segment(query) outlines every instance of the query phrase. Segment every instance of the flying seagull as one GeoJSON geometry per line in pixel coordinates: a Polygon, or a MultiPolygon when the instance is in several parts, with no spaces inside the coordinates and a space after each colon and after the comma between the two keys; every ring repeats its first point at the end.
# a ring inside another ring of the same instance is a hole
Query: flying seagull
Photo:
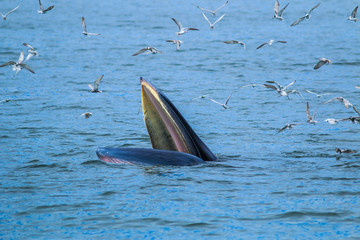
{"type": "Polygon", "coordinates": [[[220,21],[225,15],[224,13],[221,17],[220,17],[213,23],[210,22],[204,13],[202,13],[202,14],[205,19],[209,24],[210,25],[210,29],[213,30],[216,23],[220,21]]]}
{"type": "Polygon", "coordinates": [[[311,116],[309,110],[309,102],[307,102],[306,111],[307,116],[308,118],[307,122],[309,122],[311,124],[315,124],[318,122],[316,121],[315,120],[316,112],[314,113],[312,117],[311,116]]]}
{"type": "Polygon", "coordinates": [[[88,85],[90,88],[91,89],[90,92],[94,92],[99,93],[103,91],[99,91],[99,86],[100,82],[102,79],[104,75],[101,75],[100,77],[95,80],[94,85],[94,86],[90,84],[88,85]]]}
{"type": "Polygon", "coordinates": [[[40,10],[38,10],[38,13],[41,14],[45,14],[49,11],[54,8],[54,5],[51,6],[46,9],[44,9],[42,4],[41,1],[42,0],[39,0],[40,10]]]}
{"type": "Polygon", "coordinates": [[[22,68],[24,68],[31,72],[31,73],[35,73],[27,64],[23,63],[24,59],[24,54],[22,50],[21,53],[17,62],[11,61],[8,62],[1,65],[0,66],[1,67],[12,65],[12,70],[17,72],[13,75],[15,76],[22,68]]]}
{"type": "Polygon", "coordinates": [[[253,88],[257,86],[266,87],[264,84],[249,84],[242,86],[239,88],[249,87],[249,86],[253,87],[253,88]]]}
{"type": "Polygon", "coordinates": [[[276,133],[279,133],[288,128],[288,129],[292,129],[294,127],[292,126],[298,125],[300,124],[290,123],[292,124],[287,124],[276,133]]]}
{"type": "Polygon", "coordinates": [[[331,64],[332,62],[331,60],[324,58],[320,58],[319,61],[314,68],[315,70],[320,68],[321,67],[325,64],[331,64]]]}
{"type": "Polygon", "coordinates": [[[206,98],[207,95],[203,95],[196,97],[191,100],[199,99],[202,99],[206,98]]]}
{"type": "Polygon", "coordinates": [[[350,108],[348,107],[353,107],[353,105],[346,99],[342,97],[337,97],[333,98],[323,103],[326,104],[332,101],[336,100],[341,102],[345,104],[343,105],[348,109],[350,108]]]}
{"type": "Polygon", "coordinates": [[[140,50],[132,55],[132,56],[136,56],[147,51],[149,52],[145,53],[146,54],[153,53],[151,54],[161,53],[163,52],[153,47],[146,47],[141,49],[140,50]]]}
{"type": "Polygon", "coordinates": [[[166,40],[166,42],[170,42],[174,44],[176,44],[177,50],[180,50],[180,47],[183,42],[184,41],[178,40],[166,40]]]}
{"type": "Polygon", "coordinates": [[[176,24],[178,26],[179,30],[180,31],[175,33],[178,35],[182,35],[186,33],[190,30],[194,30],[199,31],[199,29],[186,27],[183,27],[183,25],[175,19],[173,18],[171,18],[176,24]]]}
{"type": "Polygon", "coordinates": [[[357,150],[343,149],[335,148],[336,153],[341,153],[339,154],[346,153],[357,153],[358,151],[357,150]]]}
{"type": "Polygon", "coordinates": [[[18,105],[16,102],[10,99],[3,99],[5,100],[1,100],[0,103],[6,103],[11,102],[15,104],[16,105],[18,105]]]}
{"type": "Polygon", "coordinates": [[[308,11],[305,15],[305,16],[300,17],[300,18],[291,24],[290,26],[295,26],[297,25],[305,19],[310,19],[311,16],[310,15],[312,11],[320,5],[320,3],[317,4],[317,5],[308,11]]]}
{"type": "Polygon", "coordinates": [[[1,15],[3,20],[6,20],[8,15],[19,8],[19,6],[16,7],[4,15],[0,13],[0,15],[1,15]]]}
{"type": "Polygon", "coordinates": [[[212,99],[209,99],[212,101],[217,104],[221,105],[224,109],[228,109],[230,107],[226,104],[228,104],[229,100],[232,95],[232,92],[229,97],[226,99],[225,103],[221,103],[216,101],[212,99]]]}
{"type": "Polygon", "coordinates": [[[317,95],[315,96],[319,98],[325,95],[329,95],[331,93],[319,94],[318,94],[307,89],[304,89],[305,91],[311,94],[317,95]]]}
{"type": "Polygon", "coordinates": [[[91,118],[90,117],[94,115],[90,112],[86,112],[82,114],[78,117],[83,117],[84,115],[85,119],[91,118]]]}
{"type": "Polygon", "coordinates": [[[329,122],[328,123],[333,125],[339,123],[337,122],[342,121],[351,120],[348,118],[340,119],[336,119],[330,118],[323,121],[329,122]]]}
{"type": "Polygon", "coordinates": [[[90,35],[102,35],[98,33],[91,33],[87,32],[86,23],[85,24],[85,19],[86,18],[82,17],[82,23],[83,33],[85,36],[90,35]]]}
{"type": "Polygon", "coordinates": [[[216,15],[216,12],[220,9],[224,7],[228,4],[228,1],[226,1],[226,3],[219,7],[215,10],[210,10],[202,8],[198,6],[197,7],[202,10],[204,11],[208,11],[209,12],[213,14],[211,15],[216,15]]]}
{"type": "Polygon", "coordinates": [[[348,20],[356,22],[359,20],[356,18],[356,16],[358,8],[358,6],[356,6],[354,10],[353,10],[351,14],[348,18],[348,20]]]}
{"type": "Polygon", "coordinates": [[[280,5],[278,0],[276,0],[274,7],[274,11],[275,13],[273,17],[274,18],[279,20],[282,21],[284,20],[282,16],[282,15],[284,11],[287,7],[290,4],[288,3],[284,6],[286,7],[283,7],[279,12],[279,7],[280,5]]]}
{"type": "Polygon", "coordinates": [[[30,59],[30,58],[34,56],[38,56],[38,52],[30,45],[26,43],[24,43],[22,44],[30,49],[26,50],[28,51],[28,54],[25,60],[26,61],[30,59]]]}
{"type": "Polygon", "coordinates": [[[280,84],[275,81],[265,81],[268,83],[272,83],[277,85],[279,87],[273,86],[275,85],[264,84],[264,87],[272,89],[276,91],[280,96],[284,96],[289,98],[288,94],[291,93],[298,93],[302,98],[302,96],[299,91],[295,90],[288,90],[286,91],[287,88],[293,85],[293,84],[297,81],[295,80],[289,84],[288,85],[284,87],[280,85],[280,84]]]}
{"type": "Polygon", "coordinates": [[[277,42],[284,43],[288,43],[285,41],[275,41],[271,39],[270,41],[262,44],[255,49],[260,49],[262,47],[267,44],[270,46],[274,43],[277,42]]]}
{"type": "Polygon", "coordinates": [[[244,49],[246,49],[246,46],[244,42],[236,40],[232,40],[228,41],[224,41],[224,43],[229,44],[238,44],[242,46],[243,46],[244,49]]]}

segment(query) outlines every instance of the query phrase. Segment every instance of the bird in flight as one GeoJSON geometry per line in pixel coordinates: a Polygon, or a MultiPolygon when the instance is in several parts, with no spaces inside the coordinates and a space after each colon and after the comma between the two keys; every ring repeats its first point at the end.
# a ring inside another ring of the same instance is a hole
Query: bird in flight
{"type": "Polygon", "coordinates": [[[262,47],[267,44],[270,46],[274,43],[277,42],[284,43],[288,43],[285,41],[275,41],[271,39],[270,41],[262,44],[255,49],[260,49],[262,47]]]}
{"type": "Polygon", "coordinates": [[[319,2],[317,5],[308,11],[305,15],[306,16],[303,16],[298,19],[289,26],[295,26],[297,25],[305,19],[310,19],[311,16],[310,15],[313,10],[317,8],[320,4],[319,2]]]}
{"type": "Polygon", "coordinates": [[[294,127],[292,126],[299,125],[301,124],[292,123],[291,124],[287,124],[276,133],[279,133],[288,128],[288,129],[292,129],[294,127]]]}
{"type": "Polygon", "coordinates": [[[1,100],[0,103],[6,103],[11,102],[15,104],[16,105],[20,105],[18,104],[14,101],[10,99],[3,99],[5,100],[1,100]]]}
{"type": "Polygon", "coordinates": [[[86,23],[85,24],[85,19],[86,18],[82,17],[82,23],[83,33],[85,36],[90,35],[102,35],[98,33],[91,33],[87,32],[86,23]]]}
{"type": "Polygon", "coordinates": [[[11,61],[8,62],[1,65],[0,66],[1,67],[7,66],[11,65],[12,66],[12,70],[17,72],[13,75],[15,76],[20,70],[24,68],[32,73],[35,73],[27,64],[23,63],[24,59],[24,54],[22,50],[21,53],[17,62],[11,61]]]}
{"type": "Polygon", "coordinates": [[[90,117],[94,115],[90,112],[86,112],[82,114],[78,117],[83,117],[84,115],[85,119],[91,118],[90,117]]]}
{"type": "Polygon", "coordinates": [[[177,50],[180,50],[180,47],[183,42],[184,41],[178,40],[166,40],[166,42],[170,42],[174,44],[176,44],[177,50]]]}
{"type": "Polygon", "coordinates": [[[132,55],[132,56],[136,56],[142,53],[146,52],[148,52],[144,54],[150,54],[150,53],[154,54],[158,53],[162,53],[163,52],[153,47],[146,47],[141,49],[140,50],[132,55]]]}
{"type": "Polygon", "coordinates": [[[324,58],[320,58],[319,61],[314,68],[315,70],[320,68],[321,67],[325,64],[331,64],[332,62],[331,60],[324,58]]]}
{"type": "Polygon", "coordinates": [[[315,124],[318,122],[316,121],[315,120],[316,112],[314,113],[312,117],[311,117],[309,109],[309,102],[307,102],[306,111],[307,116],[308,118],[307,122],[309,122],[311,124],[315,124]]]}
{"type": "Polygon", "coordinates": [[[180,31],[175,33],[178,35],[182,35],[186,33],[190,30],[194,30],[199,31],[199,29],[195,28],[183,27],[183,26],[180,22],[173,18],[171,18],[176,24],[178,26],[179,30],[180,31]]]}
{"type": "Polygon", "coordinates": [[[225,103],[221,103],[214,100],[210,98],[210,100],[217,104],[221,105],[224,109],[228,109],[229,108],[228,103],[233,93],[232,92],[226,100],[225,103]]]}
{"type": "Polygon", "coordinates": [[[30,45],[26,43],[24,43],[22,44],[30,49],[26,50],[28,51],[28,54],[25,60],[26,61],[28,61],[31,57],[36,56],[38,56],[38,52],[30,45]]]}
{"type": "Polygon", "coordinates": [[[198,6],[197,7],[202,10],[204,11],[208,11],[209,12],[213,14],[211,15],[216,15],[216,12],[227,5],[228,3],[228,1],[226,1],[225,4],[224,4],[216,9],[217,10],[211,10],[202,8],[198,6]]]}
{"type": "Polygon", "coordinates": [[[8,15],[19,8],[19,6],[18,6],[13,9],[9,11],[9,12],[4,15],[0,13],[0,15],[1,15],[3,20],[6,20],[8,15]]]}
{"type": "Polygon", "coordinates": [[[353,104],[350,103],[350,101],[342,97],[337,97],[333,98],[323,103],[326,104],[332,101],[336,100],[341,102],[345,104],[343,105],[348,109],[350,108],[348,107],[353,107],[353,104]]]}
{"type": "Polygon", "coordinates": [[[246,49],[246,46],[244,42],[236,40],[232,40],[228,41],[224,41],[224,43],[229,44],[238,44],[242,46],[243,46],[244,49],[246,49]]]}
{"type": "Polygon", "coordinates": [[[264,86],[264,87],[272,89],[276,91],[280,96],[284,96],[289,98],[288,94],[291,93],[298,93],[302,98],[302,96],[299,91],[295,90],[288,90],[286,91],[287,88],[293,85],[296,81],[295,79],[294,81],[289,84],[288,85],[284,87],[280,85],[280,84],[275,81],[265,81],[268,83],[276,84],[277,86],[267,84],[263,84],[264,86]]]}
{"type": "Polygon", "coordinates": [[[331,93],[318,94],[307,89],[304,89],[305,91],[311,94],[317,95],[315,96],[319,98],[325,95],[329,95],[331,93]]]}
{"type": "Polygon", "coordinates": [[[90,84],[87,86],[89,86],[91,90],[89,91],[92,92],[99,93],[103,91],[99,91],[99,86],[100,82],[102,79],[104,75],[101,75],[100,77],[95,80],[94,85],[94,86],[90,84]]]}
{"type": "Polygon", "coordinates": [[[278,0],[276,0],[274,7],[274,11],[275,13],[273,17],[274,18],[279,20],[282,21],[284,20],[282,16],[282,15],[284,11],[287,7],[290,4],[288,3],[284,6],[286,7],[283,7],[279,12],[279,7],[280,5],[278,0]]]}
{"type": "Polygon", "coordinates": [[[202,13],[202,14],[205,19],[209,24],[210,25],[210,29],[213,30],[216,23],[220,21],[225,15],[224,13],[221,17],[220,17],[213,23],[210,22],[204,13],[202,13]]]}
{"type": "Polygon", "coordinates": [[[356,22],[359,20],[356,18],[358,7],[357,5],[354,10],[353,10],[351,14],[348,18],[348,20],[356,22]]]}
{"type": "Polygon", "coordinates": [[[47,7],[49,8],[44,9],[43,4],[42,6],[41,0],[39,0],[40,10],[38,10],[38,13],[41,14],[45,14],[49,11],[54,8],[54,5],[47,7]]]}

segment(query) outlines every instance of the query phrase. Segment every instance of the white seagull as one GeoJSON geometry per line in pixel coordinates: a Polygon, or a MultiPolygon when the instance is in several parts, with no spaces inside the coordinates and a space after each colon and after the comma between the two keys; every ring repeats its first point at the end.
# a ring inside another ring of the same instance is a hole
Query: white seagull
{"type": "Polygon", "coordinates": [[[210,98],[210,100],[217,104],[221,105],[224,109],[228,109],[230,107],[226,104],[228,104],[229,100],[233,93],[233,91],[227,99],[226,99],[225,103],[221,103],[214,100],[210,98]]]}
{"type": "Polygon", "coordinates": [[[356,16],[358,8],[358,6],[356,6],[354,10],[353,10],[351,14],[348,18],[348,20],[356,22],[359,20],[356,18],[356,16]]]}
{"type": "Polygon", "coordinates": [[[282,15],[284,11],[287,7],[290,4],[288,3],[284,6],[286,7],[283,7],[279,12],[279,7],[280,5],[278,0],[276,0],[274,7],[274,11],[275,13],[273,17],[274,18],[279,20],[282,21],[284,20],[282,16],[282,15]]]}
{"type": "Polygon", "coordinates": [[[21,53],[17,62],[11,61],[8,62],[1,65],[0,66],[1,67],[12,65],[12,70],[17,72],[13,75],[15,76],[22,68],[24,68],[31,72],[31,73],[35,73],[27,64],[23,63],[24,59],[24,54],[22,50],[21,53]]]}
{"type": "Polygon", "coordinates": [[[90,35],[102,35],[98,33],[91,33],[87,32],[86,23],[85,24],[85,19],[86,18],[82,17],[82,23],[83,33],[85,36],[90,35]]]}
{"type": "Polygon", "coordinates": [[[306,111],[307,116],[308,118],[307,122],[309,122],[311,124],[315,124],[318,122],[316,121],[315,120],[316,112],[314,113],[312,117],[311,116],[309,110],[309,102],[307,102],[306,111]]]}
{"type": "Polygon", "coordinates": [[[182,35],[186,33],[190,30],[194,30],[199,31],[199,29],[195,28],[183,27],[183,25],[175,19],[173,18],[171,18],[176,24],[178,26],[179,30],[180,31],[175,33],[178,35],[182,35]]]}
{"type": "Polygon", "coordinates": [[[101,75],[100,77],[95,80],[94,85],[94,86],[90,84],[87,86],[89,86],[91,90],[89,91],[92,92],[100,93],[103,92],[99,90],[99,86],[100,82],[102,79],[104,75],[101,75]]]}
{"type": "Polygon", "coordinates": [[[36,11],[40,14],[45,14],[49,11],[54,8],[54,5],[51,6],[45,9],[44,8],[41,2],[41,0],[39,0],[40,10],[36,11]]]}
{"type": "Polygon", "coordinates": [[[228,4],[228,1],[226,1],[225,4],[224,4],[216,9],[217,10],[211,10],[202,8],[198,6],[197,5],[198,8],[204,11],[208,11],[209,12],[213,14],[211,15],[216,15],[216,12],[220,9],[224,7],[228,4]]]}
{"type": "Polygon", "coordinates": [[[243,46],[244,49],[246,49],[246,46],[244,42],[236,40],[232,40],[228,41],[224,41],[224,43],[229,44],[238,44],[242,46],[243,46]]]}
{"type": "Polygon", "coordinates": [[[336,97],[334,98],[329,100],[323,103],[326,104],[332,101],[336,100],[341,102],[345,104],[343,105],[348,109],[350,108],[348,107],[353,107],[353,105],[346,99],[342,97],[336,97]]]}
{"type": "Polygon", "coordinates": [[[28,61],[31,57],[36,56],[38,56],[38,52],[30,45],[26,43],[24,43],[22,44],[30,49],[27,50],[28,54],[25,60],[26,61],[28,61]]]}
{"type": "Polygon", "coordinates": [[[307,89],[304,89],[305,91],[311,94],[317,95],[315,96],[319,98],[325,95],[330,95],[330,93],[326,93],[322,94],[321,95],[311,91],[307,89]]]}
{"type": "Polygon", "coordinates": [[[8,15],[19,8],[19,6],[16,7],[4,15],[0,13],[0,15],[1,15],[3,20],[6,20],[8,15]]]}
{"type": "Polygon", "coordinates": [[[276,91],[280,96],[284,96],[289,98],[288,94],[291,93],[298,93],[302,98],[302,96],[299,91],[295,90],[288,90],[286,91],[287,88],[293,85],[296,81],[295,79],[294,81],[284,87],[283,87],[278,83],[275,81],[265,81],[268,83],[273,83],[277,85],[279,87],[273,86],[275,85],[264,84],[264,87],[272,89],[276,91]]]}
{"type": "Polygon", "coordinates": [[[178,40],[166,40],[166,42],[170,42],[174,44],[176,44],[177,50],[180,50],[180,47],[183,42],[184,41],[178,40]]]}
{"type": "Polygon", "coordinates": [[[260,49],[262,47],[267,44],[270,46],[274,43],[277,42],[284,43],[288,43],[285,41],[275,41],[271,39],[270,41],[262,44],[255,49],[260,49]]]}
{"type": "Polygon", "coordinates": [[[336,119],[330,118],[323,121],[329,122],[328,123],[333,125],[339,123],[337,122],[342,121],[351,120],[348,118],[340,119],[336,119]]]}
{"type": "Polygon", "coordinates": [[[300,18],[291,24],[290,26],[295,26],[297,25],[305,19],[310,19],[311,16],[310,15],[312,11],[320,5],[320,3],[317,4],[317,5],[308,11],[305,15],[305,16],[300,17],[300,18]]]}
{"type": "Polygon", "coordinates": [[[320,68],[321,67],[325,64],[331,64],[332,62],[331,60],[324,58],[320,58],[319,61],[314,68],[315,70],[320,68]]]}
{"type": "Polygon", "coordinates": [[[140,49],[140,50],[132,55],[132,56],[136,56],[147,51],[149,52],[145,53],[146,54],[150,54],[150,53],[154,54],[158,53],[162,53],[163,52],[153,47],[147,47],[140,49]]]}
{"type": "Polygon", "coordinates": [[[213,30],[216,23],[220,21],[225,15],[224,13],[221,17],[220,17],[213,23],[210,22],[204,13],[202,13],[202,14],[205,19],[209,24],[210,25],[210,29],[213,30]]]}

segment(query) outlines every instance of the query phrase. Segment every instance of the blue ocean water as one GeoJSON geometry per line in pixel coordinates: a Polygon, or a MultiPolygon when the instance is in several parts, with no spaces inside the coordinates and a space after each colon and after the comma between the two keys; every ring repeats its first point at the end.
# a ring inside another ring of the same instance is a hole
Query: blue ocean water
{"type": "MultiPolygon", "coordinates": [[[[54,3],[54,9],[43,15],[37,14],[38,2],[2,0],[0,10],[2,14],[19,5],[19,9],[9,15],[6,21],[1,20],[0,64],[17,60],[25,42],[37,48],[39,55],[27,61],[37,74],[22,70],[14,78],[10,67],[0,68],[0,100],[9,98],[18,104],[0,102],[0,143],[2,147],[0,175],[0,238],[9,239],[231,239],[358,239],[360,235],[360,154],[336,154],[335,148],[360,150],[360,125],[345,121],[332,126],[323,120],[329,118],[344,118],[357,115],[338,101],[322,104],[333,97],[343,96],[360,109],[359,71],[360,61],[359,24],[345,20],[358,3],[354,1],[291,1],[284,13],[285,21],[272,20],[274,1],[231,1],[214,17],[207,13],[211,22],[225,12],[226,16],[211,31],[197,6],[214,9],[226,1],[112,1],[43,1],[44,8],[54,3]],[[220,157],[218,162],[188,167],[149,167],[105,164],[98,160],[95,151],[98,147],[152,147],[142,117],[138,112],[141,102],[139,76],[152,82],[168,96],[211,150],[220,157]],[[293,93],[289,98],[279,97],[275,91],[259,87],[241,87],[248,84],[275,81],[285,85],[296,80],[291,89],[299,90],[305,99],[293,93]],[[174,33],[178,30],[171,16],[187,26],[201,29],[179,37],[174,33]],[[91,94],[87,85],[103,74],[101,94],[91,94]],[[161,49],[162,54],[130,56],[147,45],[161,49]],[[310,19],[294,27],[289,25],[319,2],[310,19]],[[318,121],[316,125],[306,124],[306,102],[318,121]],[[102,35],[86,37],[82,35],[81,16],[86,18],[87,30],[102,35]],[[312,69],[321,56],[334,62],[317,70],[312,69]],[[227,45],[222,42],[233,39],[245,41],[246,50],[236,45],[227,45]],[[269,46],[256,50],[259,45],[272,39],[287,41],[269,46]],[[224,101],[232,93],[227,110],[209,100],[224,101]],[[180,39],[184,42],[179,52],[167,39],[180,39]],[[286,123],[302,123],[291,129],[276,134],[286,123]],[[304,89],[327,94],[320,98],[308,93],[304,89]],[[86,111],[94,115],[88,119],[78,117],[86,111]],[[203,99],[193,99],[201,95],[208,95],[203,99]]],[[[282,7],[288,2],[280,1],[282,7]]]]}

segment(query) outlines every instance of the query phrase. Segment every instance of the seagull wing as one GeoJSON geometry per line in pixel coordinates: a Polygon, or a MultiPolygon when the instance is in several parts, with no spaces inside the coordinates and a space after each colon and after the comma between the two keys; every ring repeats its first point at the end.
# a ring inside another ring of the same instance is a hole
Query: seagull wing
{"type": "Polygon", "coordinates": [[[278,82],[274,81],[265,81],[268,83],[274,83],[278,86],[279,90],[281,89],[285,90],[283,88],[278,82]]]}
{"type": "Polygon", "coordinates": [[[272,85],[266,84],[263,85],[267,88],[268,88],[278,91],[280,90],[276,87],[272,85]]]}
{"type": "Polygon", "coordinates": [[[44,10],[44,13],[48,11],[49,11],[54,8],[54,5],[51,6],[44,10]]]}
{"type": "Polygon", "coordinates": [[[131,56],[135,56],[140,54],[146,51],[148,51],[148,48],[144,48],[140,50],[131,56]]]}
{"type": "Polygon", "coordinates": [[[306,89],[303,89],[309,93],[313,94],[318,96],[318,94],[316,94],[316,93],[306,89]]]}
{"type": "Polygon", "coordinates": [[[170,42],[175,43],[177,42],[174,40],[166,40],[166,42],[170,42]]]}
{"type": "Polygon", "coordinates": [[[323,103],[324,104],[326,104],[334,100],[338,100],[338,97],[336,97],[334,98],[329,100],[323,103]]]}
{"type": "Polygon", "coordinates": [[[204,13],[202,13],[202,14],[205,19],[209,24],[211,26],[212,25],[210,21],[208,19],[204,13]]]}
{"type": "Polygon", "coordinates": [[[17,63],[13,61],[10,61],[1,65],[0,66],[1,67],[12,65],[15,65],[17,63]]]}
{"type": "Polygon", "coordinates": [[[280,11],[278,15],[279,16],[281,17],[284,11],[287,7],[289,4],[288,2],[286,6],[285,4],[285,8],[284,6],[280,11]]]}
{"type": "Polygon", "coordinates": [[[226,100],[224,105],[227,105],[233,93],[233,91],[226,100]]]}
{"type": "Polygon", "coordinates": [[[360,116],[360,112],[353,106],[352,106],[354,111],[360,116]]]}
{"type": "Polygon", "coordinates": [[[182,30],[183,28],[182,24],[175,19],[173,18],[171,18],[176,24],[178,27],[180,32],[182,30]]]}
{"type": "Polygon", "coordinates": [[[224,4],[216,9],[215,12],[224,7],[228,4],[228,2],[227,0],[224,4]]]}
{"type": "Polygon", "coordinates": [[[296,26],[297,25],[305,19],[305,16],[301,17],[291,24],[290,26],[296,26]]]}
{"type": "Polygon", "coordinates": [[[29,59],[35,55],[36,54],[30,53],[29,53],[26,58],[24,62],[28,61],[29,59]]]}
{"type": "Polygon", "coordinates": [[[214,100],[210,98],[210,100],[217,104],[222,105],[223,105],[223,104],[214,100]]]}
{"type": "Polygon", "coordinates": [[[20,66],[26,69],[32,73],[35,74],[35,73],[32,69],[31,67],[24,63],[21,63],[20,66]]]}
{"type": "Polygon", "coordinates": [[[275,41],[277,42],[284,43],[288,43],[286,41],[282,41],[278,40],[279,41],[275,41]]]}
{"type": "Polygon", "coordinates": [[[279,2],[280,1],[276,0],[274,7],[274,11],[276,16],[278,15],[279,11],[279,2]]]}
{"type": "Polygon", "coordinates": [[[163,53],[164,52],[154,47],[152,47],[152,49],[159,53],[163,53]]]}
{"type": "Polygon", "coordinates": [[[311,9],[309,11],[307,14],[310,15],[313,10],[317,8],[320,4],[319,2],[318,4],[311,9]]]}
{"type": "Polygon", "coordinates": [[[42,10],[44,10],[43,6],[41,2],[41,0],[39,0],[40,10],[44,11],[42,10]]]}
{"type": "Polygon", "coordinates": [[[19,64],[23,62],[24,60],[24,54],[22,50],[19,57],[19,58],[17,62],[19,64]]]}
{"type": "Polygon", "coordinates": [[[286,129],[287,127],[288,129],[288,125],[285,125],[284,127],[280,129],[277,133],[279,133],[286,129]]]}
{"type": "Polygon", "coordinates": [[[10,11],[6,14],[5,13],[5,17],[11,13],[19,8],[19,6],[16,7],[10,11]]]}
{"type": "Polygon", "coordinates": [[[204,11],[207,11],[212,13],[214,11],[206,9],[205,9],[198,6],[197,5],[198,8],[204,11]]]}
{"type": "Polygon", "coordinates": [[[353,106],[350,102],[350,101],[344,98],[343,97],[343,102],[346,108],[353,107],[353,106]]]}
{"type": "Polygon", "coordinates": [[[269,43],[264,43],[262,44],[255,49],[258,49],[262,47],[267,44],[269,43]]]}
{"type": "Polygon", "coordinates": [[[98,90],[100,82],[102,79],[104,75],[101,75],[100,77],[95,80],[94,85],[94,89],[97,90],[98,90]]]}
{"type": "Polygon", "coordinates": [[[352,18],[356,18],[357,10],[358,10],[358,6],[357,5],[353,11],[352,10],[351,16],[352,18]]]}
{"type": "Polygon", "coordinates": [[[307,102],[306,111],[307,116],[309,120],[312,120],[309,110],[309,102],[307,102]]]}
{"type": "Polygon", "coordinates": [[[295,79],[294,81],[289,84],[282,89],[283,90],[285,90],[289,87],[293,85],[296,81],[295,79]]]}
{"type": "Polygon", "coordinates": [[[315,70],[318,69],[323,66],[326,62],[327,61],[321,60],[316,64],[316,66],[314,68],[315,70]]]}
{"type": "Polygon", "coordinates": [[[31,50],[35,50],[32,46],[26,43],[23,43],[23,45],[31,49],[31,50]]]}
{"type": "Polygon", "coordinates": [[[224,41],[224,43],[231,44],[236,44],[239,42],[235,40],[231,40],[229,41],[224,41]]]}
{"type": "Polygon", "coordinates": [[[92,92],[93,90],[94,92],[94,87],[90,84],[88,84],[88,85],[92,92]]]}
{"type": "Polygon", "coordinates": [[[222,19],[225,15],[224,13],[220,18],[215,21],[213,25],[214,25],[222,19]]]}
{"type": "Polygon", "coordinates": [[[82,27],[84,32],[87,32],[86,26],[85,19],[86,18],[82,17],[82,27]]]}

